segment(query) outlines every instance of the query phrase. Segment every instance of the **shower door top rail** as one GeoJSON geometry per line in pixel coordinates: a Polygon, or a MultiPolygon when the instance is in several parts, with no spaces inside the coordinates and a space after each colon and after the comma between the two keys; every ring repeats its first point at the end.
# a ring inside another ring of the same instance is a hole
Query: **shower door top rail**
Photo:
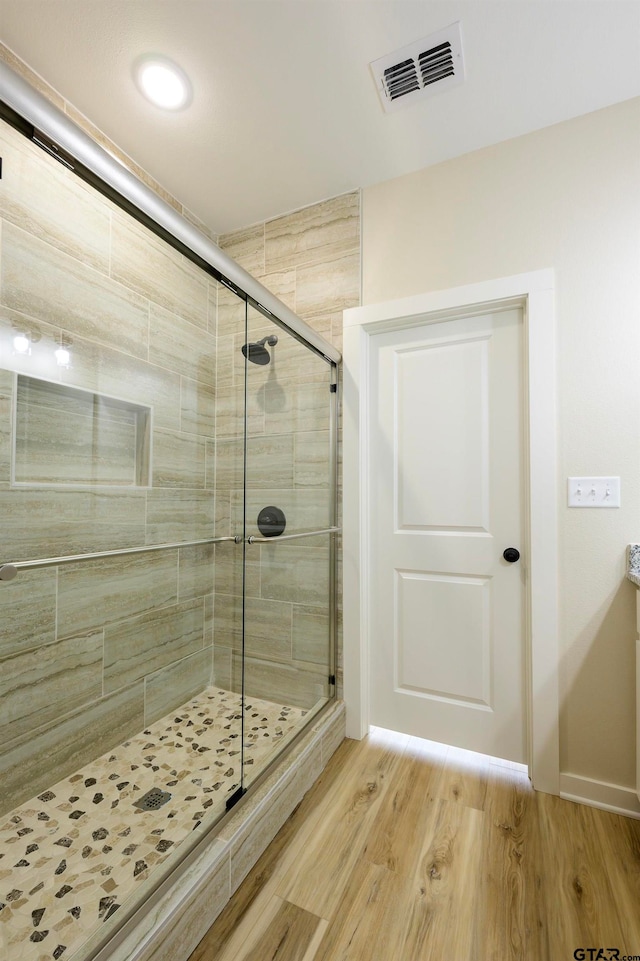
{"type": "Polygon", "coordinates": [[[83,561],[151,552],[227,542],[241,543],[243,539],[239,534],[235,536],[224,536],[185,542],[177,542],[111,550],[105,551],[36,559],[0,565],[0,581],[8,581],[13,579],[17,574],[19,570],[41,568],[66,564],[83,561]]]}

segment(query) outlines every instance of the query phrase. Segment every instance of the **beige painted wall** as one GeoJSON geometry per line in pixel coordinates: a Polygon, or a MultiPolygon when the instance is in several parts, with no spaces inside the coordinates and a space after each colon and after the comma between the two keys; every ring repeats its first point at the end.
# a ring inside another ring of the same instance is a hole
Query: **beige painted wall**
{"type": "Polygon", "coordinates": [[[556,271],[559,405],[559,459],[561,654],[561,771],[629,787],[635,784],[635,588],[624,578],[626,545],[640,536],[640,99],[635,99],[364,190],[363,195],[363,304],[550,267],[556,271]],[[566,477],[578,475],[621,475],[623,507],[619,510],[569,510],[566,506],[566,477]]]}

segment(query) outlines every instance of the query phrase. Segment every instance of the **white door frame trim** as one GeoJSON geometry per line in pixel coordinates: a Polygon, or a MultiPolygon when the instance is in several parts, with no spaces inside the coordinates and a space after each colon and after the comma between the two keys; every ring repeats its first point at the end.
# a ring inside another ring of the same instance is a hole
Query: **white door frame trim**
{"type": "Polygon", "coordinates": [[[369,563],[368,544],[369,492],[367,484],[368,444],[368,413],[371,409],[369,378],[369,340],[372,334],[458,315],[461,310],[479,312],[520,304],[523,308],[525,352],[525,448],[527,452],[527,484],[529,563],[526,611],[526,664],[528,695],[527,709],[530,775],[535,789],[559,795],[559,710],[557,473],[554,274],[552,268],[344,311],[343,384],[344,397],[343,510],[344,590],[344,695],[347,711],[347,737],[359,739],[369,731],[369,563]]]}

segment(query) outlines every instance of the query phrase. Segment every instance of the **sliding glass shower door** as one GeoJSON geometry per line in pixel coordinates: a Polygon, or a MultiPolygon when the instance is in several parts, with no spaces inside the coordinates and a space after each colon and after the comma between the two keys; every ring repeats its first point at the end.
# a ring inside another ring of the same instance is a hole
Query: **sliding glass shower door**
{"type": "MultiPolygon", "coordinates": [[[[280,709],[272,734],[273,752],[332,696],[334,679],[331,655],[333,634],[331,602],[335,489],[331,409],[334,398],[331,365],[284,329],[249,306],[247,314],[248,341],[244,347],[247,417],[244,511],[245,520],[244,685],[247,714],[246,743],[262,737],[258,720],[261,699],[276,704],[280,709]]],[[[250,782],[253,769],[247,765],[245,783],[250,782]]]]}
{"type": "MultiPolygon", "coordinates": [[[[231,531],[229,515],[215,509],[216,432],[244,435],[244,398],[227,397],[217,382],[217,280],[4,122],[1,129],[0,417],[0,852],[5,869],[0,890],[0,951],[25,960],[72,955],[104,937],[187,850],[193,838],[220,818],[242,786],[242,697],[218,678],[214,614],[217,549],[230,578],[242,577],[243,530],[231,531]]],[[[243,319],[247,303],[235,296],[243,319]]],[[[243,471],[243,442],[237,456],[243,471]]]]}
{"type": "Polygon", "coordinates": [[[334,694],[336,466],[336,367],[181,246],[167,241],[41,149],[19,129],[3,121],[0,126],[2,177],[0,188],[0,512],[0,856],[8,866],[0,885],[0,949],[28,961],[43,955],[82,957],[104,940],[238,800],[334,694]]]}
{"type": "Polygon", "coordinates": [[[219,387],[238,410],[244,409],[243,436],[217,437],[216,476],[217,517],[229,516],[229,531],[243,540],[241,552],[226,544],[216,547],[216,585],[215,606],[217,682],[244,694],[244,788],[249,785],[333,694],[332,642],[334,608],[331,599],[334,566],[333,537],[335,495],[332,416],[334,367],[280,325],[250,305],[243,314],[230,291],[221,288],[218,297],[219,337],[219,387]],[[220,384],[221,361],[226,384],[220,384]]]}

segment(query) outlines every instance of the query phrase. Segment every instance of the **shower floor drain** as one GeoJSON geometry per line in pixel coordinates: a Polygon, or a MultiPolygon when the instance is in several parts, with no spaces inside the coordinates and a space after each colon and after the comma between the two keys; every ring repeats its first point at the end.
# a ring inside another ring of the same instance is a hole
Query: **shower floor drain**
{"type": "Polygon", "coordinates": [[[172,796],[171,793],[163,791],[154,787],[133,804],[143,810],[154,810],[160,808],[170,800],[172,796]]]}

